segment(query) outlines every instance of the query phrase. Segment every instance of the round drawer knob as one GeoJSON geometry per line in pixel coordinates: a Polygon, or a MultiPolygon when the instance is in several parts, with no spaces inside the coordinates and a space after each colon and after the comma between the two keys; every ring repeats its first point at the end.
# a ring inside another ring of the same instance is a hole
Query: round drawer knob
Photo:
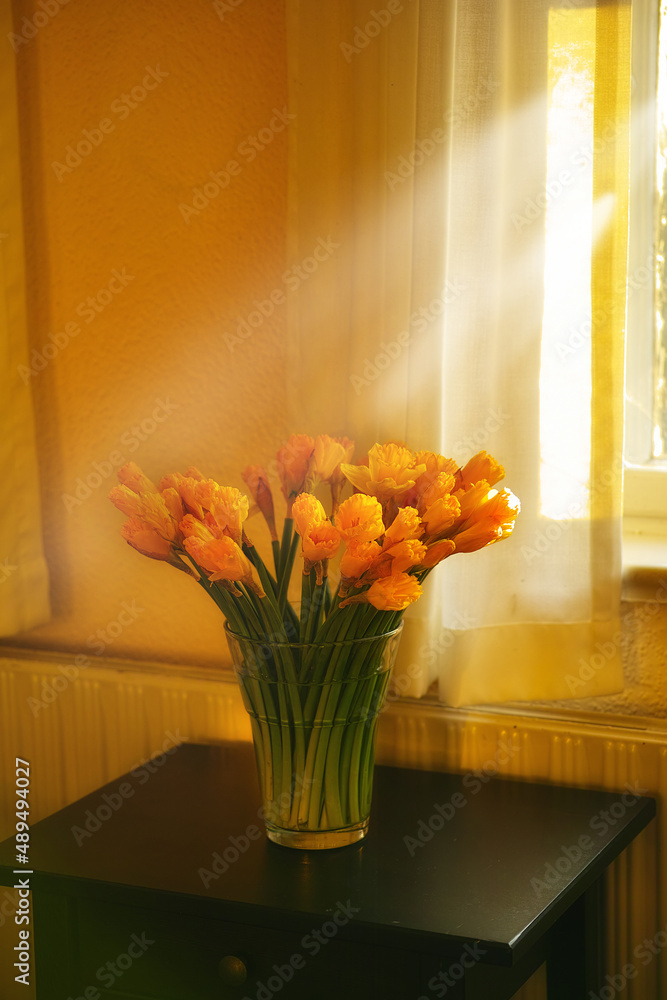
{"type": "Polygon", "coordinates": [[[233,986],[242,985],[247,980],[247,969],[245,964],[238,956],[228,955],[221,959],[218,965],[218,972],[221,979],[226,985],[233,986]]]}

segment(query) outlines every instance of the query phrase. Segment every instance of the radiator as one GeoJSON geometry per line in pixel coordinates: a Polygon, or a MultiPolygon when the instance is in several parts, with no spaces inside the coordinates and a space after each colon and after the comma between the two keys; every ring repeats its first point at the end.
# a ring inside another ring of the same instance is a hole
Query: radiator
{"type": "MultiPolygon", "coordinates": [[[[667,875],[661,805],[667,790],[667,733],[640,721],[581,717],[578,721],[494,710],[449,710],[428,702],[393,702],[380,719],[377,762],[409,767],[463,772],[476,769],[515,778],[622,791],[628,783],[658,798],[658,817],[608,871],[608,973],[612,985],[601,983],[601,1000],[620,994],[624,1000],[654,1000],[667,995],[667,875]],[[636,975],[625,977],[630,964],[636,975]]],[[[55,656],[0,659],[0,771],[2,792],[0,838],[12,834],[14,757],[19,756],[31,762],[31,814],[33,823],[182,741],[250,740],[250,727],[235,683],[228,673],[217,677],[193,668],[178,671],[151,664],[132,665],[110,661],[75,671],[71,661],[55,656]]],[[[0,960],[6,970],[12,967],[8,956],[15,941],[11,892],[0,888],[0,960]]],[[[517,1000],[545,1000],[544,970],[540,970],[517,996],[517,1000]]],[[[31,994],[22,986],[16,995],[28,1000],[31,994]]]]}

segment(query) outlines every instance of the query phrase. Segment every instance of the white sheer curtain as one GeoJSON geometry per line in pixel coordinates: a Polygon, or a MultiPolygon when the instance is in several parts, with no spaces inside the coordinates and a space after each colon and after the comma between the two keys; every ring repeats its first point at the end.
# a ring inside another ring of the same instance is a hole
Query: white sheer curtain
{"type": "MultiPolygon", "coordinates": [[[[25,286],[15,56],[7,42],[0,69],[0,342],[3,348],[0,368],[0,575],[0,636],[10,635],[46,621],[49,617],[48,575],[42,549],[40,500],[30,380],[25,301],[25,286]]],[[[10,0],[0,0],[0,37],[6,40],[13,30],[10,0]]]]}
{"type": "Polygon", "coordinates": [[[361,0],[308,4],[287,0],[291,111],[296,115],[290,134],[290,265],[304,263],[320,240],[328,241],[329,255],[310,271],[291,301],[289,344],[291,422],[296,430],[353,435],[361,452],[376,440],[403,439],[412,447],[434,449],[462,462],[484,447],[501,461],[523,507],[513,538],[475,554],[451,557],[428,579],[428,595],[410,609],[399,669],[399,689],[421,695],[436,679],[442,698],[450,704],[588,696],[622,687],[618,632],[620,468],[627,178],[627,114],[629,94],[629,4],[612,2],[563,7],[540,0],[415,1],[379,11],[361,0]]]}

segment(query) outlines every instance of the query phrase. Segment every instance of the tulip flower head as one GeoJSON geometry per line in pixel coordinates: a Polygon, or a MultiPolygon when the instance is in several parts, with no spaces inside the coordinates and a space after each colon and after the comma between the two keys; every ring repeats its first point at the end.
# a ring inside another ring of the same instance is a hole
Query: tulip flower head
{"type": "Polygon", "coordinates": [[[318,581],[322,580],[324,573],[323,563],[334,556],[340,546],[341,534],[327,518],[322,504],[312,494],[302,493],[295,499],[292,510],[296,531],[301,537],[304,562],[303,573],[307,574],[314,565],[317,570],[318,581]]]}
{"type": "Polygon", "coordinates": [[[154,559],[166,561],[170,559],[172,552],[172,544],[162,537],[155,529],[148,527],[138,517],[130,517],[121,527],[121,535],[129,544],[143,554],[154,559]]]}
{"type": "Polygon", "coordinates": [[[320,634],[328,639],[372,635],[395,628],[401,613],[422,594],[422,582],[438,563],[459,552],[472,552],[510,536],[521,506],[511,490],[495,488],[504,475],[504,468],[484,450],[461,466],[451,458],[426,450],[414,452],[402,441],[373,444],[366,457],[351,465],[355,443],[346,437],[293,434],[277,453],[277,469],[288,510],[280,540],[278,534],[269,475],[261,465],[248,465],[241,474],[256,510],[262,513],[271,537],[273,565],[269,571],[260,551],[243,530],[251,507],[247,496],[236,488],[204,477],[197,467],[164,476],[156,486],[133,461],[119,469],[119,482],[108,497],[127,518],[121,529],[122,537],[138,552],[186,571],[208,590],[235,630],[267,643],[277,634],[293,635],[296,628],[301,643],[316,643],[320,634]],[[301,603],[297,613],[289,604],[290,580],[300,538],[303,563],[301,603]],[[328,565],[341,548],[339,589],[332,594],[328,579],[328,565]],[[312,491],[325,482],[330,485],[332,498],[331,518],[312,491]],[[353,616],[339,613],[351,604],[369,606],[353,616]],[[353,486],[353,494],[340,503],[341,490],[348,481],[353,486]]]}
{"type": "Polygon", "coordinates": [[[347,598],[339,603],[339,607],[342,608],[348,605],[358,603],[369,603],[378,610],[402,611],[419,598],[422,592],[422,588],[415,576],[405,573],[397,573],[375,581],[364,593],[347,598]]]}
{"type": "Polygon", "coordinates": [[[292,435],[287,442],[277,453],[278,472],[281,483],[283,494],[288,504],[288,516],[290,516],[291,507],[295,497],[303,491],[305,480],[308,473],[310,459],[313,454],[315,443],[312,437],[305,435],[292,435]]]}
{"type": "Polygon", "coordinates": [[[393,443],[384,445],[376,444],[369,450],[369,466],[343,464],[341,468],[344,474],[353,485],[363,493],[374,496],[383,503],[393,498],[397,500],[409,492],[415,485],[416,479],[426,471],[426,465],[417,463],[414,455],[407,447],[393,443]]]}
{"type": "Polygon", "coordinates": [[[406,506],[399,509],[394,519],[389,525],[386,530],[383,543],[383,548],[387,548],[401,541],[412,539],[419,539],[424,533],[424,527],[417,509],[410,506],[406,506]]]}
{"type": "Polygon", "coordinates": [[[243,471],[241,475],[249,490],[253,499],[263,516],[269,529],[272,541],[278,539],[276,528],[273,497],[268,477],[263,467],[256,465],[249,465],[243,471]]]}
{"type": "Polygon", "coordinates": [[[343,538],[349,541],[361,542],[375,540],[384,534],[383,512],[381,503],[374,497],[363,494],[354,494],[340,505],[334,519],[335,524],[343,538]]]}
{"type": "Polygon", "coordinates": [[[138,494],[151,492],[155,493],[159,492],[157,488],[150,479],[145,476],[139,466],[133,462],[128,462],[117,471],[119,482],[138,494]]]}

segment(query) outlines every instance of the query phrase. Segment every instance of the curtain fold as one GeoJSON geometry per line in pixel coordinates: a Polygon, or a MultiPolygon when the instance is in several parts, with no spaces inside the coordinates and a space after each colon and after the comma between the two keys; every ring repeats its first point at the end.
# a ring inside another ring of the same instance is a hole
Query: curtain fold
{"type": "Polygon", "coordinates": [[[291,297],[289,319],[290,424],[299,431],[347,434],[357,440],[359,455],[376,440],[398,439],[451,456],[461,463],[483,448],[501,460],[523,508],[512,539],[468,556],[451,556],[429,578],[423,598],[408,610],[398,672],[399,691],[420,696],[436,681],[441,698],[452,705],[591,696],[621,689],[619,602],[620,509],[630,66],[629,3],[556,5],[540,0],[417,1],[394,5],[383,14],[361,0],[313,5],[288,0],[288,51],[292,124],[290,136],[290,265],[299,265],[321,238],[336,247],[291,297]]]}
{"type": "MultiPolygon", "coordinates": [[[[0,341],[2,352],[0,371],[0,584],[0,636],[11,635],[47,621],[50,614],[47,569],[42,547],[41,518],[38,471],[29,369],[30,365],[26,315],[24,255],[15,56],[8,43],[0,67],[0,341]]],[[[13,29],[10,0],[0,0],[0,36],[6,40],[13,29]]]]}

